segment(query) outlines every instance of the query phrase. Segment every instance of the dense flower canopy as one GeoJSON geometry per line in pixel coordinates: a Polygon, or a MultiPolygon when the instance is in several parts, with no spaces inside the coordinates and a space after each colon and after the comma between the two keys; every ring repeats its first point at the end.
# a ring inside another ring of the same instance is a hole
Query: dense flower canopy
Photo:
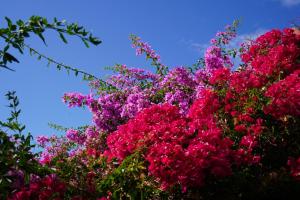
{"type": "Polygon", "coordinates": [[[149,45],[136,36],[131,37],[137,55],[145,54],[156,68],[156,73],[121,65],[111,67],[117,74],[110,77],[107,81],[112,87],[103,89],[97,81],[92,81],[90,85],[92,89],[90,94],[66,93],[62,100],[70,107],[88,106],[93,116],[93,122],[89,126],[66,130],[66,136],[39,137],[38,141],[44,149],[39,159],[41,164],[54,170],[55,175],[50,175],[37,179],[32,179],[29,186],[24,185],[14,192],[10,199],[30,199],[32,194],[37,194],[36,199],[47,199],[38,197],[51,191],[58,194],[54,198],[87,199],[101,199],[138,198],[145,194],[147,198],[156,199],[165,195],[175,198],[214,198],[222,184],[231,182],[233,199],[238,199],[235,189],[242,195],[246,186],[238,182],[247,182],[258,187],[257,193],[262,194],[274,185],[287,181],[299,188],[300,152],[299,118],[300,114],[300,36],[293,29],[271,30],[249,43],[241,45],[240,50],[226,48],[236,34],[235,26],[227,26],[225,31],[218,33],[205,53],[202,65],[193,69],[182,66],[169,69],[161,62],[160,57],[149,45]],[[239,66],[234,66],[232,60],[239,51],[243,63],[239,66]],[[59,181],[59,187],[51,188],[52,181],[59,181]],[[63,196],[64,191],[68,196],[63,196]]]}

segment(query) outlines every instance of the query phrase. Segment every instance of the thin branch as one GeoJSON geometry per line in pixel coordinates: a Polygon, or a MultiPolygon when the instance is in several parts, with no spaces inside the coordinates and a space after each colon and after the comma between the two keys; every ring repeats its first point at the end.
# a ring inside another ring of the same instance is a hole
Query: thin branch
{"type": "Polygon", "coordinates": [[[35,54],[51,63],[55,64],[55,65],[63,67],[64,69],[73,71],[77,77],[77,74],[82,74],[89,79],[94,79],[98,81],[104,86],[106,86],[108,88],[113,88],[114,86],[99,78],[94,75],[84,71],[70,66],[63,63],[61,63],[39,52],[33,48],[26,44],[24,44],[24,47],[28,48],[30,52],[33,52],[35,54]]]}

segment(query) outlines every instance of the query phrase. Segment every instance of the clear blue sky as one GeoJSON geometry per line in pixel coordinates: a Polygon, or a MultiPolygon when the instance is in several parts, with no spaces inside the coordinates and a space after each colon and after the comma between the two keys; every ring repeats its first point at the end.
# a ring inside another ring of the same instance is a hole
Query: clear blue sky
{"type": "MultiPolygon", "coordinates": [[[[117,63],[150,69],[149,64],[141,57],[136,57],[128,39],[129,34],[133,33],[150,42],[152,46],[161,55],[163,63],[169,66],[192,65],[201,55],[201,47],[205,46],[218,30],[222,30],[225,25],[230,23],[235,19],[242,19],[242,24],[238,32],[245,36],[255,34],[267,29],[289,27],[293,21],[300,22],[300,0],[188,0],[151,0],[130,0],[126,1],[106,0],[72,1],[50,0],[10,0],[1,2],[0,13],[0,23],[3,28],[4,22],[3,18],[7,16],[13,19],[26,19],[32,15],[40,15],[51,19],[55,16],[59,19],[65,19],[70,22],[77,22],[90,30],[104,42],[100,46],[87,49],[81,42],[75,39],[70,39],[68,45],[64,45],[54,33],[47,34],[48,47],[44,47],[38,39],[30,39],[29,44],[43,53],[69,65],[74,66],[101,77],[105,78],[109,72],[104,70],[104,66],[112,66],[117,63]]],[[[8,113],[7,103],[3,95],[9,90],[16,90],[21,101],[22,115],[21,121],[26,124],[27,128],[34,136],[42,134],[48,135],[55,132],[48,127],[47,123],[52,122],[69,127],[90,124],[91,116],[88,110],[76,109],[69,109],[60,101],[64,92],[75,91],[88,93],[89,89],[84,81],[71,75],[70,76],[53,68],[47,68],[46,63],[40,62],[27,54],[23,56],[19,56],[21,63],[12,65],[16,72],[0,70],[0,119],[5,119],[8,113]]]]}

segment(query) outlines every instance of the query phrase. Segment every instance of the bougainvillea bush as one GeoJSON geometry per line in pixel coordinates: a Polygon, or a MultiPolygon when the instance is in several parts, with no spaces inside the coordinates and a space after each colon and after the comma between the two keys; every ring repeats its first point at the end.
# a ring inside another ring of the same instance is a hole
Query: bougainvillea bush
{"type": "Polygon", "coordinates": [[[225,31],[217,33],[202,59],[193,67],[178,66],[170,68],[162,63],[159,56],[149,45],[136,36],[130,36],[137,55],[145,55],[155,69],[156,73],[122,65],[117,65],[111,68],[115,73],[104,84],[96,80],[90,82],[91,94],[83,94],[75,92],[66,93],[62,100],[70,107],[88,107],[93,116],[91,125],[67,130],[63,136],[40,136],[36,140],[43,149],[38,158],[41,167],[47,168],[50,172],[41,176],[32,173],[29,182],[14,189],[8,199],[180,199],[295,199],[300,193],[300,35],[296,34],[295,29],[271,30],[251,41],[246,41],[235,49],[230,49],[230,43],[236,36],[236,24],[226,27],[225,31]],[[240,57],[241,61],[237,62],[236,56],[240,57]]]}

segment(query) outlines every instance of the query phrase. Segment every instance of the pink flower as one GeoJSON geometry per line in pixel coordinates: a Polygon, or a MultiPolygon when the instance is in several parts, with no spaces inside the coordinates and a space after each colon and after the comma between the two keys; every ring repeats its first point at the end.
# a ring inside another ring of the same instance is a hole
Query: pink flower
{"type": "Polygon", "coordinates": [[[291,176],[297,180],[300,180],[300,157],[296,159],[291,157],[289,157],[287,165],[290,167],[291,172],[291,176]]]}
{"type": "Polygon", "coordinates": [[[79,130],[70,129],[68,131],[67,129],[66,136],[70,141],[80,144],[83,144],[85,142],[86,138],[86,136],[78,131],[79,130]]]}
{"type": "Polygon", "coordinates": [[[46,136],[38,136],[37,139],[38,144],[43,147],[45,147],[48,142],[50,141],[48,137],[46,136]]]}

